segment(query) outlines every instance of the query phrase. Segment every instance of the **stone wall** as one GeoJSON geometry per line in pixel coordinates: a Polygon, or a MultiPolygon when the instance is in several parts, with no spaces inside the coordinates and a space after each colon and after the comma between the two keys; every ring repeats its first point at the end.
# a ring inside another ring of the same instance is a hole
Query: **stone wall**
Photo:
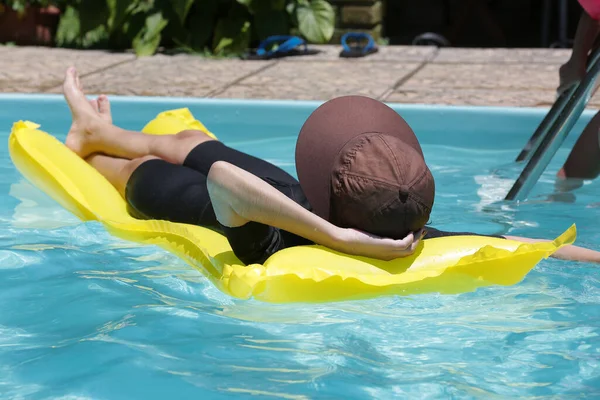
{"type": "Polygon", "coordinates": [[[328,0],[335,9],[337,18],[335,32],[330,43],[339,44],[342,35],[348,32],[363,32],[371,34],[375,40],[381,39],[382,31],[383,16],[385,7],[384,0],[328,0]]]}

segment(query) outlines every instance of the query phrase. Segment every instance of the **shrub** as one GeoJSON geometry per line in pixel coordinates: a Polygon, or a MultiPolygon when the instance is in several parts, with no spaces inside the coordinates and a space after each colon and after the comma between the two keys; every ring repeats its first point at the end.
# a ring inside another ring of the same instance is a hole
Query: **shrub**
{"type": "Polygon", "coordinates": [[[53,5],[61,5],[58,3],[62,3],[62,1],[44,0],[0,0],[0,4],[8,7],[20,14],[24,14],[27,7],[31,5],[41,7],[47,7],[53,5]]]}
{"type": "Polygon", "coordinates": [[[132,47],[139,56],[152,55],[160,45],[192,51],[209,51],[217,55],[238,54],[244,51],[253,43],[275,34],[288,34],[295,28],[309,41],[315,43],[327,43],[333,35],[335,16],[331,5],[325,0],[67,0],[59,26],[56,39],[58,45],[70,47],[124,49],[132,47]]]}

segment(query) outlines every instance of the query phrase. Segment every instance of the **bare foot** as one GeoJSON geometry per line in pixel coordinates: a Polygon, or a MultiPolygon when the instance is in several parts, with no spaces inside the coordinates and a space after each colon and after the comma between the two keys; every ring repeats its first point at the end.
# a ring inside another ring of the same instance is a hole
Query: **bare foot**
{"type": "MultiPolygon", "coordinates": [[[[75,68],[69,68],[66,73],[65,80],[63,84],[63,92],[72,114],[72,125],[68,133],[65,144],[78,155],[83,158],[94,152],[91,127],[98,121],[102,119],[99,113],[100,106],[100,102],[97,102],[99,108],[95,109],[86,98],[82,90],[77,73],[75,68]]],[[[110,113],[110,107],[107,112],[110,113]]],[[[103,107],[106,111],[106,106],[103,107]]]]}
{"type": "Polygon", "coordinates": [[[584,179],[573,178],[567,177],[564,168],[561,168],[558,172],[556,177],[555,184],[555,191],[558,193],[563,193],[570,192],[583,186],[584,182],[584,179]]]}
{"type": "Polygon", "coordinates": [[[109,98],[105,95],[101,95],[96,99],[90,100],[89,102],[92,107],[99,115],[105,122],[112,124],[112,117],[110,103],[109,98]]]}

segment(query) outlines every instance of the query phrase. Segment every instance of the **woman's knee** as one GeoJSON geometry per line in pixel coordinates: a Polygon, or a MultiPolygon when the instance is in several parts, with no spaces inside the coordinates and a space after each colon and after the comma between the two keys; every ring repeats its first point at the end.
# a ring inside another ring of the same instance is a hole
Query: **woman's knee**
{"type": "Polygon", "coordinates": [[[228,181],[232,180],[236,167],[227,162],[221,161],[217,161],[210,168],[207,178],[207,186],[212,205],[217,219],[223,226],[230,227],[236,227],[244,225],[249,221],[238,213],[235,206],[238,202],[234,195],[233,196],[227,188],[228,181]]]}
{"type": "Polygon", "coordinates": [[[198,144],[209,140],[214,140],[213,138],[204,132],[199,130],[184,130],[175,135],[176,140],[188,142],[197,142],[198,144]]]}
{"type": "Polygon", "coordinates": [[[123,166],[121,173],[123,177],[125,182],[129,180],[129,179],[133,173],[139,166],[148,161],[160,159],[161,158],[151,155],[146,156],[130,160],[128,163],[123,166]]]}
{"type": "Polygon", "coordinates": [[[190,152],[198,145],[207,141],[214,140],[203,132],[198,130],[185,130],[173,135],[164,135],[158,136],[152,154],[161,158],[168,162],[180,165],[183,164],[190,152]]]}
{"type": "Polygon", "coordinates": [[[218,161],[213,163],[211,167],[207,176],[207,187],[212,200],[218,202],[227,196],[223,192],[223,185],[224,181],[228,178],[228,174],[230,170],[231,164],[223,161],[218,161]]]}

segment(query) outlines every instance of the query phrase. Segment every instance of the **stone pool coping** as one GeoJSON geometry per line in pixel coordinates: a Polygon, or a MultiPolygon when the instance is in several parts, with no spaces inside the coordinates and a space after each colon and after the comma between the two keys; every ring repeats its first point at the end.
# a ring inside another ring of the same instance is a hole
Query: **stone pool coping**
{"type": "MultiPolygon", "coordinates": [[[[540,107],[549,107],[554,100],[558,79],[558,68],[570,55],[569,49],[478,49],[393,46],[382,47],[378,53],[359,59],[340,59],[340,46],[310,46],[320,50],[320,54],[267,61],[245,61],[237,59],[211,59],[190,55],[156,55],[152,57],[136,58],[133,54],[34,47],[18,47],[0,46],[0,93],[60,93],[60,86],[64,70],[70,65],[76,65],[83,77],[83,83],[87,92],[124,95],[256,99],[325,100],[337,96],[351,94],[364,94],[387,102],[421,104],[540,107]]],[[[600,96],[596,95],[590,101],[588,108],[600,108],[600,96]]]]}

